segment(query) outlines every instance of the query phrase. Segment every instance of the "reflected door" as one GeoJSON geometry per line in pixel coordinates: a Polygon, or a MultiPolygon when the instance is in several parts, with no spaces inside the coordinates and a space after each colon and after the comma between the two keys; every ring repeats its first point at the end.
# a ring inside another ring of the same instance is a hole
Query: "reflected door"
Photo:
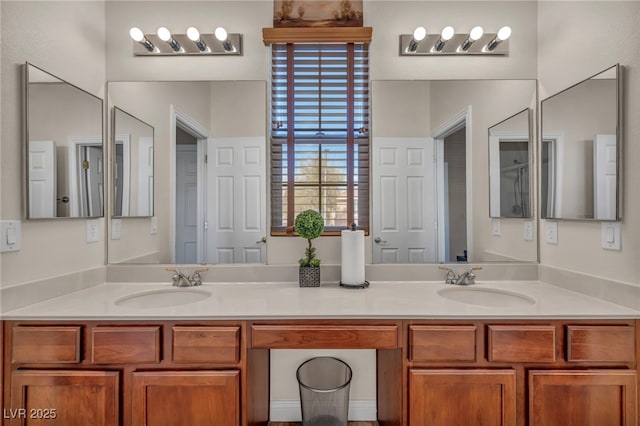
{"type": "Polygon", "coordinates": [[[51,218],[56,216],[56,150],[54,141],[29,141],[29,218],[51,218]]]}
{"type": "Polygon", "coordinates": [[[198,169],[197,147],[194,143],[190,145],[177,145],[176,167],[176,263],[198,263],[197,254],[197,240],[198,228],[197,224],[198,198],[197,167],[198,169]]]}
{"type": "Polygon", "coordinates": [[[373,199],[373,211],[379,213],[373,216],[372,236],[374,241],[373,248],[373,263],[413,263],[434,262],[436,258],[436,187],[433,138],[375,138],[374,143],[374,160],[372,189],[373,199]]]}
{"type": "Polygon", "coordinates": [[[616,143],[617,139],[615,134],[599,134],[595,136],[594,151],[594,181],[595,219],[604,220],[615,220],[617,204],[616,199],[617,171],[617,154],[616,143]]]}
{"type": "Polygon", "coordinates": [[[263,239],[266,234],[266,207],[265,180],[266,176],[265,149],[265,142],[263,138],[212,138],[207,141],[207,179],[206,200],[207,206],[206,259],[207,263],[266,263],[265,245],[263,239]]]}

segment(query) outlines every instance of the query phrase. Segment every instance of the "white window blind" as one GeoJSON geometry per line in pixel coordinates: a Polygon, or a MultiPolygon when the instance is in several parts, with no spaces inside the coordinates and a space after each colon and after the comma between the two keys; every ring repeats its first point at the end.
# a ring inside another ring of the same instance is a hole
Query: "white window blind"
{"type": "Polygon", "coordinates": [[[295,216],[303,210],[312,209],[319,211],[325,219],[325,233],[330,234],[346,228],[355,221],[359,229],[369,230],[369,126],[368,49],[366,44],[347,43],[331,44],[290,44],[272,44],[272,106],[271,163],[271,230],[273,235],[292,233],[295,216]]]}

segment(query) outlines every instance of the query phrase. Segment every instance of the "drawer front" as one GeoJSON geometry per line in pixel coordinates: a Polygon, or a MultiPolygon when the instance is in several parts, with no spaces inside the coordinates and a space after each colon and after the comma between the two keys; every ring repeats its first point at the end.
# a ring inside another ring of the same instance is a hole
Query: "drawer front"
{"type": "Polygon", "coordinates": [[[160,360],[160,326],[124,326],[122,327],[96,327],[91,330],[91,362],[98,364],[127,363],[158,363],[160,360]]]}
{"type": "Polygon", "coordinates": [[[221,327],[197,326],[174,326],[172,330],[173,334],[173,353],[172,358],[173,362],[182,363],[193,363],[197,362],[208,363],[236,363],[240,361],[239,352],[240,346],[239,342],[240,334],[240,327],[221,327]]]}
{"type": "Polygon", "coordinates": [[[566,327],[567,333],[567,360],[571,362],[631,362],[635,361],[635,346],[634,327],[628,326],[574,326],[570,325],[566,327]]]}
{"type": "Polygon", "coordinates": [[[556,333],[555,326],[549,325],[532,326],[520,325],[488,325],[488,360],[494,362],[520,362],[543,363],[556,361],[556,333]]]}
{"type": "Polygon", "coordinates": [[[288,348],[303,349],[332,349],[336,348],[347,349],[365,348],[370,349],[398,349],[398,326],[392,325],[369,326],[359,325],[348,326],[326,325],[310,326],[296,325],[252,325],[251,343],[253,348],[263,348],[284,349],[288,348]]]}
{"type": "Polygon", "coordinates": [[[409,336],[410,348],[409,356],[411,361],[436,362],[445,362],[449,361],[456,362],[472,362],[476,361],[476,326],[423,326],[413,325],[409,327],[409,336]]]}
{"type": "Polygon", "coordinates": [[[12,363],[78,363],[81,361],[80,356],[80,346],[81,326],[16,326],[12,328],[12,363]]]}

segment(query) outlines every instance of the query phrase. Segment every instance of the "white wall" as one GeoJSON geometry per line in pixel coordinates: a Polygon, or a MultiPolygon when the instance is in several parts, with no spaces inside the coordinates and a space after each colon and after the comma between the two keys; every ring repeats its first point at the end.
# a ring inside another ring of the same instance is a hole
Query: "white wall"
{"type": "MultiPolygon", "coordinates": [[[[1,173],[2,205],[0,216],[3,220],[14,220],[23,219],[23,141],[21,120],[22,116],[22,66],[27,61],[102,98],[105,78],[105,5],[101,2],[41,2],[1,1],[0,6],[2,11],[0,30],[2,41],[1,87],[2,123],[1,135],[2,143],[0,150],[3,161],[1,173]]],[[[104,266],[105,250],[103,222],[101,218],[100,241],[96,243],[85,243],[86,220],[82,219],[22,221],[22,248],[20,252],[3,253],[0,257],[2,267],[0,283],[3,287],[32,280],[55,276],[104,266]]]]}
{"type": "MultiPolygon", "coordinates": [[[[538,3],[538,59],[539,97],[543,99],[617,63],[625,67],[624,86],[623,145],[623,197],[622,251],[602,250],[601,245],[601,226],[599,222],[576,221],[559,221],[559,245],[551,245],[541,241],[541,264],[638,284],[640,275],[640,217],[637,213],[640,208],[640,193],[637,189],[637,184],[640,180],[640,169],[636,166],[640,161],[640,121],[636,118],[640,117],[640,56],[638,46],[640,19],[640,2],[559,2],[543,1],[538,3]]],[[[540,232],[544,232],[544,220],[540,232]]]]}

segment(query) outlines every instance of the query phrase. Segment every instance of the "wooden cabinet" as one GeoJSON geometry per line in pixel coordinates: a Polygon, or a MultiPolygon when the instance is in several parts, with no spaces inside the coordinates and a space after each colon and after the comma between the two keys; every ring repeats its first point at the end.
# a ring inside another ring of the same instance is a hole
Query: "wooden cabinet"
{"type": "Polygon", "coordinates": [[[4,415],[11,426],[26,425],[42,425],[55,424],[67,426],[119,426],[119,373],[115,371],[39,370],[20,370],[12,372],[11,381],[11,396],[9,408],[5,408],[4,415]]]}
{"type": "Polygon", "coordinates": [[[132,426],[207,426],[211,425],[222,426],[236,426],[240,424],[240,402],[239,398],[240,374],[237,369],[227,371],[149,371],[133,373],[132,410],[132,426]]]}
{"type": "Polygon", "coordinates": [[[577,425],[584,426],[628,426],[637,424],[637,376],[635,371],[627,370],[582,370],[540,371],[529,371],[529,426],[577,425]]]}
{"type": "Polygon", "coordinates": [[[516,372],[512,370],[413,369],[409,370],[409,425],[419,425],[457,426],[464,425],[503,426],[514,426],[516,422],[516,372]]]}

